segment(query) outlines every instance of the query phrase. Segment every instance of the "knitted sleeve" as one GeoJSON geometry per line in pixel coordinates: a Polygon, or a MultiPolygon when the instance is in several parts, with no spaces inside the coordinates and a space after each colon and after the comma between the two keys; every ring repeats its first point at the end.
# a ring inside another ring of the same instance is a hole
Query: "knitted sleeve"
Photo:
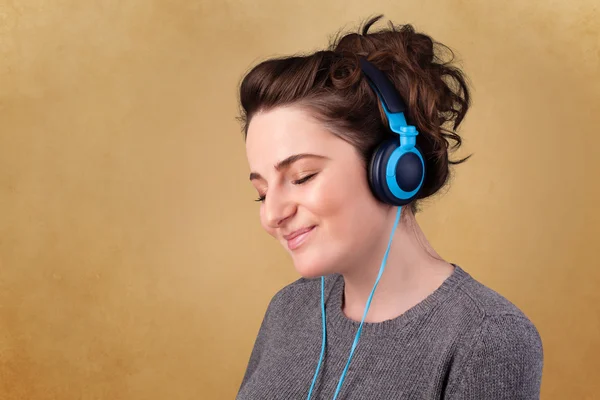
{"type": "Polygon", "coordinates": [[[488,316],[475,339],[468,362],[464,365],[455,382],[449,382],[444,400],[510,400],[539,400],[543,365],[543,350],[541,338],[535,326],[527,319],[521,316],[513,315],[488,316]]]}

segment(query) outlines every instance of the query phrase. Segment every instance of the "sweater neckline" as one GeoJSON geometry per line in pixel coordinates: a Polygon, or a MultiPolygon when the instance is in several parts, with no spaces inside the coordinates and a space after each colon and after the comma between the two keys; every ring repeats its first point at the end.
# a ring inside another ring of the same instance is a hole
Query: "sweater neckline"
{"type": "MultiPolygon", "coordinates": [[[[463,280],[470,275],[456,264],[451,264],[454,266],[454,270],[450,276],[435,290],[420,302],[395,318],[380,322],[364,322],[362,328],[361,336],[393,334],[398,332],[398,330],[414,319],[424,315],[433,309],[436,305],[441,303],[451,295],[463,280]]],[[[347,317],[342,310],[342,305],[345,283],[342,275],[340,274],[334,279],[328,301],[327,319],[331,322],[331,326],[338,332],[355,334],[360,325],[360,321],[355,321],[347,317]]]]}

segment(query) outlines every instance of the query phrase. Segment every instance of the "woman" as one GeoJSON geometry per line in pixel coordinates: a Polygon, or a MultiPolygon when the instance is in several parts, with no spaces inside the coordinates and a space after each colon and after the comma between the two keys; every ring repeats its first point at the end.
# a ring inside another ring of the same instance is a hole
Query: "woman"
{"type": "Polygon", "coordinates": [[[459,266],[442,259],[428,242],[415,219],[419,201],[435,194],[445,185],[449,172],[449,161],[448,150],[462,144],[456,131],[470,104],[469,91],[462,72],[435,52],[447,48],[407,25],[368,33],[380,16],[369,20],[360,33],[338,37],[329,49],[308,55],[271,59],[256,66],[245,76],[240,89],[242,114],[251,181],[259,194],[261,226],[287,249],[301,278],[280,290],[270,301],[236,399],[539,399],[544,350],[537,329],[521,310],[497,293],[478,282],[459,266]]]}

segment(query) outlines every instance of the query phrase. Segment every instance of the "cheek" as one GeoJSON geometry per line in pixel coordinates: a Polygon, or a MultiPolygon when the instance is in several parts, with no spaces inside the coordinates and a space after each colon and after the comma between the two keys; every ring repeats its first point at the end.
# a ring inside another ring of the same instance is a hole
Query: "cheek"
{"type": "Polygon", "coordinates": [[[367,187],[360,183],[356,177],[351,177],[342,175],[337,179],[331,179],[321,182],[318,187],[314,188],[307,197],[307,204],[309,211],[321,219],[326,228],[339,234],[346,235],[351,234],[357,223],[356,216],[361,216],[363,219],[368,216],[372,201],[367,187]]]}
{"type": "Polygon", "coordinates": [[[335,179],[329,179],[320,182],[309,190],[304,197],[304,203],[311,213],[324,220],[335,216],[343,211],[345,201],[350,193],[348,193],[348,189],[345,184],[335,179]]]}
{"type": "Polygon", "coordinates": [[[323,182],[322,186],[312,192],[310,197],[309,210],[320,219],[330,240],[339,241],[350,247],[354,246],[371,236],[381,223],[384,215],[383,209],[371,193],[367,181],[358,173],[350,174],[327,182],[323,182]]]}

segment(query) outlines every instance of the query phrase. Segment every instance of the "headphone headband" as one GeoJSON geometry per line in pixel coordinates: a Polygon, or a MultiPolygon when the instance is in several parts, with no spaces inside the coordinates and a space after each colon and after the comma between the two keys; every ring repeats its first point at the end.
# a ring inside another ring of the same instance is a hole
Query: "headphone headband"
{"type": "Polygon", "coordinates": [[[360,57],[360,66],[369,83],[381,100],[389,112],[394,113],[404,113],[406,108],[404,101],[400,97],[395,87],[386,75],[363,57],[360,57]]]}

